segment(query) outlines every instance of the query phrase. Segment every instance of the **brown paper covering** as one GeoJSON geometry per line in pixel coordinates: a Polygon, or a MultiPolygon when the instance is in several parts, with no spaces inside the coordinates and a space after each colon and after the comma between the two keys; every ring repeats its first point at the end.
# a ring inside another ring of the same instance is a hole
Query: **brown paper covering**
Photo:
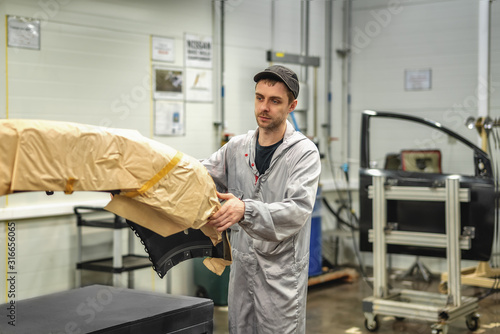
{"type": "Polygon", "coordinates": [[[201,229],[211,239],[215,245],[222,240],[220,233],[206,224],[207,219],[220,208],[214,183],[204,167],[199,161],[168,146],[149,139],[132,130],[113,129],[67,122],[36,120],[0,120],[0,196],[20,191],[63,191],[68,194],[74,191],[120,191],[120,195],[115,195],[105,209],[145,227],[163,236],[167,236],[191,228],[201,229]],[[176,154],[182,158],[167,173],[156,182],[149,182],[169,164],[176,154]],[[150,186],[144,193],[131,197],[126,197],[135,191],[144,190],[144,185],[150,186]]]}

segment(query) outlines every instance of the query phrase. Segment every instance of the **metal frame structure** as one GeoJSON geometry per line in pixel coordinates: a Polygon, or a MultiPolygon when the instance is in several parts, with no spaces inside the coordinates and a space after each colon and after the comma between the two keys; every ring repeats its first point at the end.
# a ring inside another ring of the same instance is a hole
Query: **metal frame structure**
{"type": "Polygon", "coordinates": [[[464,188],[460,189],[459,178],[451,176],[446,179],[444,192],[443,188],[386,186],[384,176],[373,176],[373,184],[369,190],[373,203],[373,229],[370,233],[373,245],[374,295],[363,300],[363,310],[365,317],[365,327],[369,330],[375,332],[379,327],[377,315],[385,315],[429,321],[435,323],[431,326],[433,334],[446,334],[448,330],[448,323],[453,321],[460,317],[465,316],[468,328],[475,331],[479,326],[478,299],[474,297],[461,297],[461,249],[470,249],[471,235],[460,235],[460,202],[470,202],[470,189],[464,188]],[[446,248],[449,285],[448,294],[444,295],[437,293],[409,290],[388,290],[386,264],[387,244],[401,244],[424,247],[446,248]],[[387,203],[389,199],[421,201],[438,201],[445,202],[446,222],[446,234],[393,231],[387,221],[387,203]]]}
{"type": "Polygon", "coordinates": [[[119,216],[113,214],[111,215],[101,207],[77,206],[73,208],[77,219],[77,261],[76,268],[78,271],[76,277],[76,287],[82,286],[82,270],[88,270],[109,273],[113,275],[113,286],[119,287],[123,286],[122,275],[124,272],[128,272],[128,280],[127,284],[129,288],[134,288],[134,275],[131,273],[135,270],[151,267],[151,263],[148,256],[135,254],[134,249],[134,241],[135,237],[125,219],[119,216]],[[112,229],[113,233],[112,245],[113,249],[111,257],[107,257],[83,261],[83,227],[92,227],[97,228],[112,229]],[[122,237],[124,232],[128,234],[128,254],[123,254],[122,237]],[[106,217],[93,217],[89,216],[85,217],[86,213],[106,213],[106,217]]]}

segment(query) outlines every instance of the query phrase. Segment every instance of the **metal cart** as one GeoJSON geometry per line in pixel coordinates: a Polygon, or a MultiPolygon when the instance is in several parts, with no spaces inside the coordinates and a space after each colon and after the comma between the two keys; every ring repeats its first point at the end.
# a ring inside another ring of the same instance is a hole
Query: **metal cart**
{"type": "Polygon", "coordinates": [[[470,190],[465,188],[459,189],[459,179],[451,176],[446,179],[445,188],[386,186],[384,176],[373,176],[373,185],[369,187],[369,195],[373,201],[373,230],[370,230],[370,240],[373,244],[374,295],[363,300],[363,310],[365,317],[365,327],[372,332],[377,331],[379,324],[378,315],[385,315],[434,322],[431,326],[433,334],[448,334],[448,324],[461,317],[465,317],[467,327],[474,332],[479,326],[478,299],[473,297],[461,297],[461,249],[471,249],[471,235],[460,235],[460,202],[470,202],[470,190]],[[411,290],[395,290],[389,291],[387,282],[386,259],[386,244],[409,245],[419,247],[434,247],[447,248],[447,267],[449,275],[449,286],[447,295],[411,290]],[[446,223],[446,234],[400,231],[391,228],[387,221],[387,200],[445,201],[446,223]]]}
{"type": "Polygon", "coordinates": [[[76,266],[78,270],[76,277],[76,287],[82,286],[82,270],[87,270],[108,273],[112,273],[113,277],[113,286],[122,286],[122,274],[128,271],[128,288],[134,288],[134,277],[132,272],[136,270],[151,267],[151,263],[148,256],[135,254],[134,251],[134,243],[135,237],[125,219],[109,212],[100,207],[76,206],[74,210],[77,220],[77,232],[78,252],[77,256],[78,260],[76,266]],[[113,231],[113,250],[112,257],[107,257],[83,261],[83,227],[91,227],[105,229],[109,229],[113,231]],[[128,254],[123,254],[122,249],[122,232],[128,233],[128,254]],[[106,216],[91,217],[91,213],[102,213],[106,216]]]}

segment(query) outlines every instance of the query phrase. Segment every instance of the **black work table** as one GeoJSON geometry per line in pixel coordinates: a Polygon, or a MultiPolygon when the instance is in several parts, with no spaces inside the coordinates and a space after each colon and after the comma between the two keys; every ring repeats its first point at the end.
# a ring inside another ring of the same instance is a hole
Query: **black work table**
{"type": "Polygon", "coordinates": [[[191,334],[213,333],[213,302],[207,299],[183,296],[176,296],[160,293],[134,290],[101,285],[93,285],[86,287],[18,301],[15,302],[15,326],[9,325],[8,310],[9,304],[0,305],[1,312],[0,329],[0,334],[19,333],[40,334],[87,333],[132,334],[176,333],[191,334]]]}

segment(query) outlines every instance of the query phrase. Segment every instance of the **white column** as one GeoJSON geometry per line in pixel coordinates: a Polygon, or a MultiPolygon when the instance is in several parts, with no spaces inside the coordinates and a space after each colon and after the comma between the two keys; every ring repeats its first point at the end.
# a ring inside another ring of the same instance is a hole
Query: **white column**
{"type": "Polygon", "coordinates": [[[490,56],[490,0],[479,0],[478,41],[478,113],[478,117],[486,117],[489,113],[489,78],[490,56]]]}

